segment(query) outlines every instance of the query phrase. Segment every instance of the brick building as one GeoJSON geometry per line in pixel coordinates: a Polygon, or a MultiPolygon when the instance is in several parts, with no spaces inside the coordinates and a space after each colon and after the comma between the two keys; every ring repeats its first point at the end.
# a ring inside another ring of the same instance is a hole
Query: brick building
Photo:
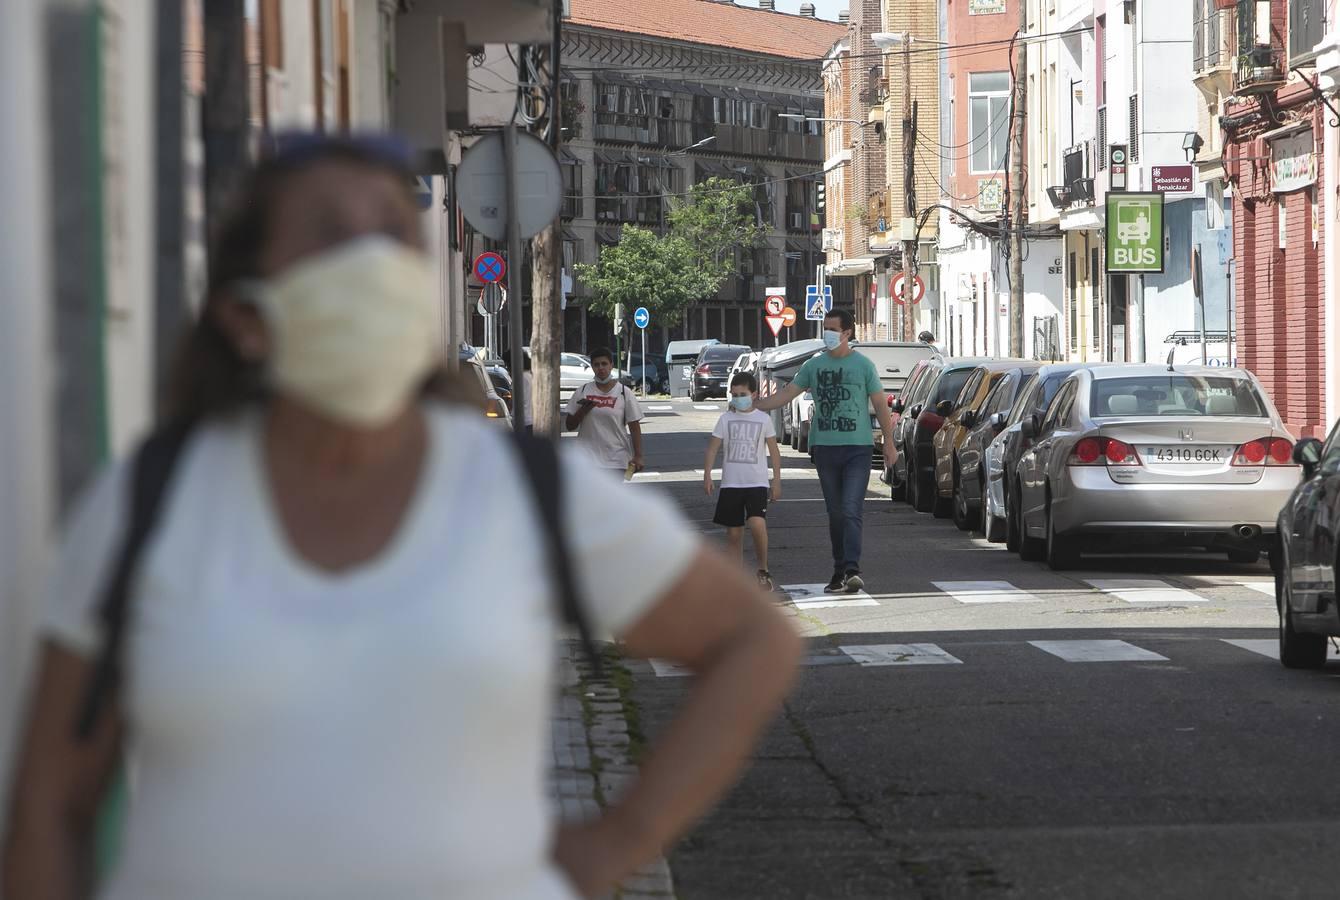
{"type": "Polygon", "coordinates": [[[1230,105],[1221,123],[1225,130],[1224,169],[1233,189],[1232,213],[1236,270],[1234,298],[1239,364],[1257,373],[1291,431],[1298,436],[1325,434],[1326,308],[1325,250],[1329,220],[1322,211],[1328,189],[1322,160],[1324,136],[1330,118],[1313,88],[1317,45],[1322,40],[1322,3],[1241,0],[1237,5],[1237,43],[1234,70],[1234,92],[1241,100],[1230,105]]]}

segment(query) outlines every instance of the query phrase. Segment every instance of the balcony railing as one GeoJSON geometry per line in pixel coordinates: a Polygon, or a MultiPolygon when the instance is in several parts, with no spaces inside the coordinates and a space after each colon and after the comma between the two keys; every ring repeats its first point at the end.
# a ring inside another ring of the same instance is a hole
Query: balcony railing
{"type": "Polygon", "coordinates": [[[1245,95],[1271,92],[1283,86],[1287,80],[1283,48],[1258,46],[1240,54],[1236,57],[1234,69],[1234,89],[1236,93],[1245,95]]]}

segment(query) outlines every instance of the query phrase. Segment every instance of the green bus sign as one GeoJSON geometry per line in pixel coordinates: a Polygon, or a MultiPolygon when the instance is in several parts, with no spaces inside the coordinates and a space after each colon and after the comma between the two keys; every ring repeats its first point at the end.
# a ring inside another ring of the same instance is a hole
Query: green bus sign
{"type": "Polygon", "coordinates": [[[1164,271],[1163,206],[1164,195],[1160,193],[1110,192],[1106,195],[1106,271],[1116,273],[1160,273],[1164,271]]]}

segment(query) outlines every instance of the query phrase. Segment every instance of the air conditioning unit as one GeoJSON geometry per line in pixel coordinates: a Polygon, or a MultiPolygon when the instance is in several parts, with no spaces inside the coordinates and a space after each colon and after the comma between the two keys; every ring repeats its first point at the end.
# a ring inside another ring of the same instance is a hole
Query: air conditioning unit
{"type": "Polygon", "coordinates": [[[789,213],[787,217],[788,228],[795,230],[803,230],[803,213],[789,213]]]}
{"type": "Polygon", "coordinates": [[[841,251],[843,240],[843,233],[841,229],[831,228],[824,228],[821,233],[822,249],[825,251],[841,251]]]}

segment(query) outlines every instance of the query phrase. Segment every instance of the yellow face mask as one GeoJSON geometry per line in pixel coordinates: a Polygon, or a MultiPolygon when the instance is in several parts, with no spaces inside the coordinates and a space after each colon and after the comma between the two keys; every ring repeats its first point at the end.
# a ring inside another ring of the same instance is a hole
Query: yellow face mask
{"type": "Polygon", "coordinates": [[[256,299],[270,333],[269,380],[274,389],[341,423],[363,428],[374,428],[388,423],[406,408],[419,384],[434,363],[434,277],[430,260],[420,252],[384,235],[371,235],[344,243],[320,255],[300,261],[257,286],[256,299]]]}

